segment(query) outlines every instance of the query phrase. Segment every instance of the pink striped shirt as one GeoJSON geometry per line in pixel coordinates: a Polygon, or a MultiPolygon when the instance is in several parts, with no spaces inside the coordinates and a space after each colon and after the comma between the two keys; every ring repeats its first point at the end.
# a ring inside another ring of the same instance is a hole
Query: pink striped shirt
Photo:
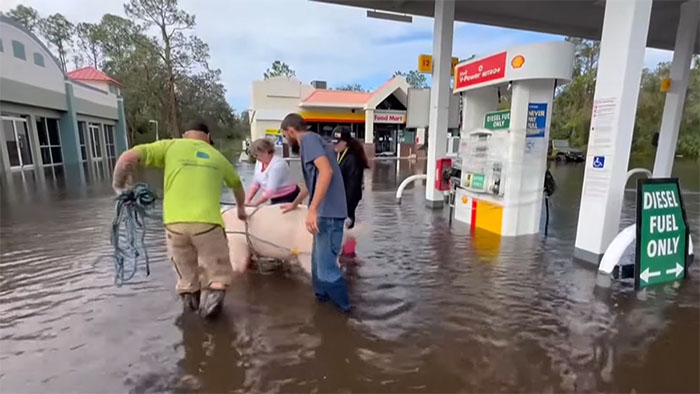
{"type": "Polygon", "coordinates": [[[256,165],[252,188],[253,193],[261,188],[263,197],[270,199],[285,196],[293,192],[297,188],[297,183],[292,175],[289,167],[283,159],[274,155],[272,159],[263,172],[261,161],[257,161],[256,165]]]}

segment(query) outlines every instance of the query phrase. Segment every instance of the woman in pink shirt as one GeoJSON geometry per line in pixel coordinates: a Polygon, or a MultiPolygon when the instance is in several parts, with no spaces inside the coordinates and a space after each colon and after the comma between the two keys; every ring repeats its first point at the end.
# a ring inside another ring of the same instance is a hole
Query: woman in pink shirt
{"type": "Polygon", "coordinates": [[[275,149],[274,143],[269,139],[265,138],[261,138],[254,141],[251,146],[251,154],[257,159],[253,182],[248,191],[246,204],[252,206],[258,206],[268,201],[272,204],[289,203],[293,202],[301,191],[290,171],[289,167],[284,159],[274,155],[275,149]],[[263,190],[259,198],[253,202],[253,199],[259,190],[263,190]]]}

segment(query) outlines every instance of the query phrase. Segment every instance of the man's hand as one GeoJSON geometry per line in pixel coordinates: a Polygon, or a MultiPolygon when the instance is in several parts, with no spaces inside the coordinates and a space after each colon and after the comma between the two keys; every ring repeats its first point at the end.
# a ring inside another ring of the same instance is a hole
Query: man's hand
{"type": "Polygon", "coordinates": [[[318,225],[318,218],[317,211],[314,209],[309,209],[307,215],[305,222],[306,227],[308,231],[312,234],[316,234],[319,232],[318,225]]]}
{"type": "Polygon", "coordinates": [[[132,186],[133,186],[133,174],[140,161],[140,154],[135,150],[131,150],[122,154],[115,165],[113,176],[113,188],[116,193],[119,194],[124,190],[132,186]]]}
{"type": "Polygon", "coordinates": [[[280,209],[281,209],[283,214],[285,214],[297,208],[298,204],[296,203],[284,203],[286,204],[281,204],[280,209]]]}
{"type": "Polygon", "coordinates": [[[122,185],[118,185],[113,182],[112,187],[116,195],[120,195],[123,191],[127,189],[126,187],[122,185]]]}
{"type": "Polygon", "coordinates": [[[238,218],[242,221],[246,221],[247,219],[247,214],[245,208],[246,207],[242,205],[238,205],[237,208],[237,214],[238,218]]]}

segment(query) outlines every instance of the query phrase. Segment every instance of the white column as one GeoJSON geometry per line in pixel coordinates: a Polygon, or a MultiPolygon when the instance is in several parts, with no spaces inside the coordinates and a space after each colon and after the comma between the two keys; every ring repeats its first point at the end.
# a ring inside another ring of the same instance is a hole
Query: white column
{"type": "Polygon", "coordinates": [[[369,144],[374,143],[374,109],[369,109],[365,111],[365,143],[369,144]]]}
{"type": "Polygon", "coordinates": [[[574,254],[575,258],[597,264],[608,245],[619,231],[619,224],[637,105],[642,67],[652,5],[652,0],[606,0],[601,42],[600,55],[589,138],[574,254]]]}
{"type": "Polygon", "coordinates": [[[450,81],[451,56],[452,52],[454,23],[455,0],[445,0],[443,1],[435,1],[433,43],[433,68],[428,135],[427,177],[426,188],[426,204],[433,207],[442,206],[444,199],[444,194],[434,188],[436,176],[436,159],[446,156],[449,105],[451,92],[450,81]]]}
{"type": "Polygon", "coordinates": [[[671,85],[671,90],[667,93],[664,107],[656,156],[653,171],[653,177],[669,177],[672,170],[680,124],[683,112],[684,103],[689,81],[690,66],[692,59],[692,52],[698,30],[698,20],[700,16],[700,1],[687,1],[681,5],[680,16],[670,73],[671,85]]]}

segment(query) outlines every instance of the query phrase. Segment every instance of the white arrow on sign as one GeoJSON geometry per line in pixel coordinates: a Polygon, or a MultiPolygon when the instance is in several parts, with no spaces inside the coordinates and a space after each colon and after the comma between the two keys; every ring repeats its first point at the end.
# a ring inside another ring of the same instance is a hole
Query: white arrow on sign
{"type": "Polygon", "coordinates": [[[666,270],[666,274],[675,274],[675,276],[676,278],[680,276],[684,269],[685,268],[678,263],[677,261],[676,264],[675,268],[668,269],[666,270]]]}
{"type": "Polygon", "coordinates": [[[661,275],[661,271],[652,271],[650,272],[649,268],[647,268],[640,274],[640,278],[646,283],[648,283],[649,279],[661,275]]]}

